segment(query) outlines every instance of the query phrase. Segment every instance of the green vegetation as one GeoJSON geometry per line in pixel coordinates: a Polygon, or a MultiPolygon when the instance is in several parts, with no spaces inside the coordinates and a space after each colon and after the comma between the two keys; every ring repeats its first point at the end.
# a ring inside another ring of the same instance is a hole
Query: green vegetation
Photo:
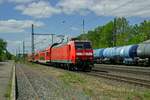
{"type": "Polygon", "coordinates": [[[74,83],[81,84],[86,82],[86,80],[82,77],[77,74],[73,74],[69,72],[66,72],[65,74],[61,76],[61,78],[66,84],[70,84],[74,83]]]}
{"type": "MultiPolygon", "coordinates": [[[[39,73],[41,73],[45,76],[49,76],[54,79],[59,80],[60,80],[61,84],[62,86],[63,84],[63,88],[70,88],[70,91],[75,90],[73,89],[80,91],[86,95],[87,96],[91,97],[91,99],[96,100],[108,100],[112,99],[117,100],[150,100],[150,90],[145,88],[135,87],[132,85],[128,85],[121,82],[121,83],[116,82],[103,79],[104,78],[98,78],[82,74],[78,73],[71,72],[64,70],[59,69],[57,68],[49,67],[45,67],[41,65],[29,63],[27,63],[27,65],[31,65],[27,67],[29,67],[35,70],[35,71],[39,71],[39,73]]],[[[61,92],[58,89],[59,93],[61,92]]],[[[59,82],[58,80],[57,82],[59,82]]]]}
{"type": "Polygon", "coordinates": [[[93,48],[99,48],[112,47],[113,45],[113,40],[114,34],[115,32],[116,40],[116,46],[119,46],[133,44],[137,44],[146,40],[150,39],[150,21],[145,21],[139,24],[131,25],[129,23],[126,18],[115,18],[114,21],[111,21],[104,25],[98,27],[93,30],[88,31],[86,34],[82,34],[79,36],[77,37],[80,39],[87,39],[91,41],[93,46],[93,48]]]}
{"type": "Polygon", "coordinates": [[[135,93],[131,93],[127,98],[127,100],[150,100],[150,91],[145,91],[142,93],[137,92],[135,93]]]}
{"type": "Polygon", "coordinates": [[[6,48],[7,46],[7,42],[2,39],[0,39],[0,61],[7,60],[8,60],[12,59],[12,55],[8,52],[6,48]]]}
{"type": "MultiPolygon", "coordinates": [[[[115,86],[112,86],[108,84],[102,82],[102,78],[101,80],[95,79],[92,77],[86,77],[83,75],[75,73],[69,72],[65,72],[62,74],[58,75],[58,72],[57,75],[62,81],[66,84],[70,86],[72,86],[76,88],[76,89],[80,89],[84,91],[85,94],[93,98],[98,99],[99,97],[103,97],[102,98],[105,100],[106,97],[106,100],[110,98],[121,98],[121,100],[150,100],[150,91],[145,89],[146,90],[142,90],[142,88],[140,92],[137,88],[137,90],[133,88],[130,89],[128,86],[118,86],[120,87],[113,85],[115,86]],[[101,93],[101,96],[100,95],[101,93]]],[[[54,73],[53,74],[54,76],[54,73]]]]}
{"type": "Polygon", "coordinates": [[[7,89],[5,95],[5,96],[7,99],[8,100],[12,100],[10,98],[11,94],[12,84],[12,80],[11,78],[8,84],[7,89]]]}

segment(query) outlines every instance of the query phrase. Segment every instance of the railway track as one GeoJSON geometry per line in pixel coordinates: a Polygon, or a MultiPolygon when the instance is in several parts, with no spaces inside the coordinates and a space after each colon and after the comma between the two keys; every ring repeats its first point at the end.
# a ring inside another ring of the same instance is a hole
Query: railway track
{"type": "Polygon", "coordinates": [[[101,64],[103,65],[99,64],[97,64],[96,64],[94,69],[93,67],[93,70],[98,71],[102,70],[107,71],[114,71],[123,72],[136,74],[140,75],[138,74],[143,75],[145,75],[150,76],[150,69],[148,68],[143,67],[145,68],[134,67],[136,68],[130,66],[129,68],[129,66],[125,66],[111,65],[107,65],[101,64]]]}
{"type": "Polygon", "coordinates": [[[100,77],[104,78],[109,79],[120,81],[132,84],[139,85],[145,87],[150,88],[150,80],[148,80],[140,79],[131,77],[116,75],[105,72],[98,72],[92,71],[88,73],[85,74],[93,76],[100,77]]]}
{"type": "MultiPolygon", "coordinates": [[[[109,71],[107,70],[96,70],[94,69],[90,72],[78,72],[80,73],[92,76],[100,77],[108,79],[117,80],[115,81],[120,81],[128,83],[137,85],[145,87],[150,88],[150,80],[142,79],[137,78],[129,76],[124,76],[122,75],[109,73],[109,71]]],[[[127,69],[125,68],[121,69],[118,69],[123,71],[124,69],[125,73],[127,69]]],[[[135,71],[135,73],[139,72],[137,71],[135,71]]],[[[110,70],[109,67],[108,69],[110,70]]],[[[130,71],[133,72],[134,72],[134,71],[130,71]]],[[[115,68],[114,69],[115,71],[115,68]]]]}
{"type": "Polygon", "coordinates": [[[20,100],[25,99],[23,100],[27,99],[31,99],[40,100],[38,95],[32,84],[29,80],[25,73],[19,65],[16,65],[16,69],[17,81],[17,100],[20,100]]]}
{"type": "Polygon", "coordinates": [[[143,70],[150,70],[150,67],[146,67],[134,66],[121,65],[117,65],[105,64],[95,64],[96,67],[103,66],[107,67],[111,67],[124,68],[132,69],[143,70]]]}
{"type": "Polygon", "coordinates": [[[37,71],[30,69],[32,68],[25,66],[27,65],[18,64],[16,68],[17,70],[17,81],[18,87],[17,85],[18,91],[17,100],[38,100],[45,99],[43,100],[57,99],[56,95],[55,97],[54,94],[54,89],[56,84],[52,84],[48,79],[43,76],[44,75],[40,73],[40,75],[37,71]]]}
{"type": "Polygon", "coordinates": [[[48,69],[46,67],[45,69],[41,67],[42,68],[33,68],[28,65],[21,64],[17,64],[16,68],[17,80],[17,96],[17,100],[60,100],[62,99],[67,100],[71,100],[72,98],[72,96],[76,96],[76,99],[79,100],[85,100],[82,98],[86,98],[86,95],[80,94],[81,92],[77,90],[71,89],[69,88],[71,87],[66,87],[61,81],[57,80],[47,73],[43,73],[48,71],[48,69]]]}

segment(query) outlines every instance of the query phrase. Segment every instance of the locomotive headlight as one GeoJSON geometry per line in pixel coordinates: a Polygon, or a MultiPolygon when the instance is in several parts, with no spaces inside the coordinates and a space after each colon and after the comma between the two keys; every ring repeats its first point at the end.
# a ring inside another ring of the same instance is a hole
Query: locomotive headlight
{"type": "Polygon", "coordinates": [[[90,52],[89,53],[85,53],[85,55],[90,56],[94,55],[90,52]]]}
{"type": "Polygon", "coordinates": [[[93,57],[90,57],[90,59],[93,59],[93,57]]]}
{"type": "Polygon", "coordinates": [[[83,54],[79,52],[75,54],[77,55],[78,56],[84,55],[83,54]]]}

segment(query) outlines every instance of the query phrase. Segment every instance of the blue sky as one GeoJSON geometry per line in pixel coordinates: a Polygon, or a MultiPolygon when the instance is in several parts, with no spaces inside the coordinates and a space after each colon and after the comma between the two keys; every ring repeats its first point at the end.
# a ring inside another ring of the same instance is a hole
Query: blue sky
{"type": "MultiPolygon", "coordinates": [[[[7,40],[8,44],[8,50],[14,54],[17,48],[18,50],[19,44],[21,49],[22,41],[24,40],[26,44],[26,47],[27,51],[30,51],[30,47],[29,49],[31,38],[30,40],[31,32],[31,23],[35,24],[35,32],[40,33],[45,33],[62,34],[71,37],[78,36],[82,31],[82,21],[84,18],[85,22],[85,31],[91,30],[100,25],[104,25],[115,17],[125,17],[129,20],[130,24],[137,24],[143,21],[144,20],[150,20],[150,0],[145,0],[144,2],[141,0],[0,0],[0,38],[7,40]]],[[[36,45],[36,49],[42,49],[49,45],[51,40],[50,36],[41,36],[37,37],[36,35],[36,39],[35,42],[37,42],[43,39],[45,39],[42,44],[36,45]]],[[[55,41],[59,40],[57,39],[59,38],[55,37],[55,41]]]]}

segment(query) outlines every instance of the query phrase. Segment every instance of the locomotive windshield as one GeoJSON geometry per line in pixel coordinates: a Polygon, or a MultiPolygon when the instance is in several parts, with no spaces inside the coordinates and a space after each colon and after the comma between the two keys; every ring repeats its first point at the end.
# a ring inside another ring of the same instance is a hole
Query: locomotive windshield
{"type": "Polygon", "coordinates": [[[91,49],[92,48],[90,42],[75,42],[75,48],[77,49],[81,49],[79,50],[84,49],[91,49]]]}

